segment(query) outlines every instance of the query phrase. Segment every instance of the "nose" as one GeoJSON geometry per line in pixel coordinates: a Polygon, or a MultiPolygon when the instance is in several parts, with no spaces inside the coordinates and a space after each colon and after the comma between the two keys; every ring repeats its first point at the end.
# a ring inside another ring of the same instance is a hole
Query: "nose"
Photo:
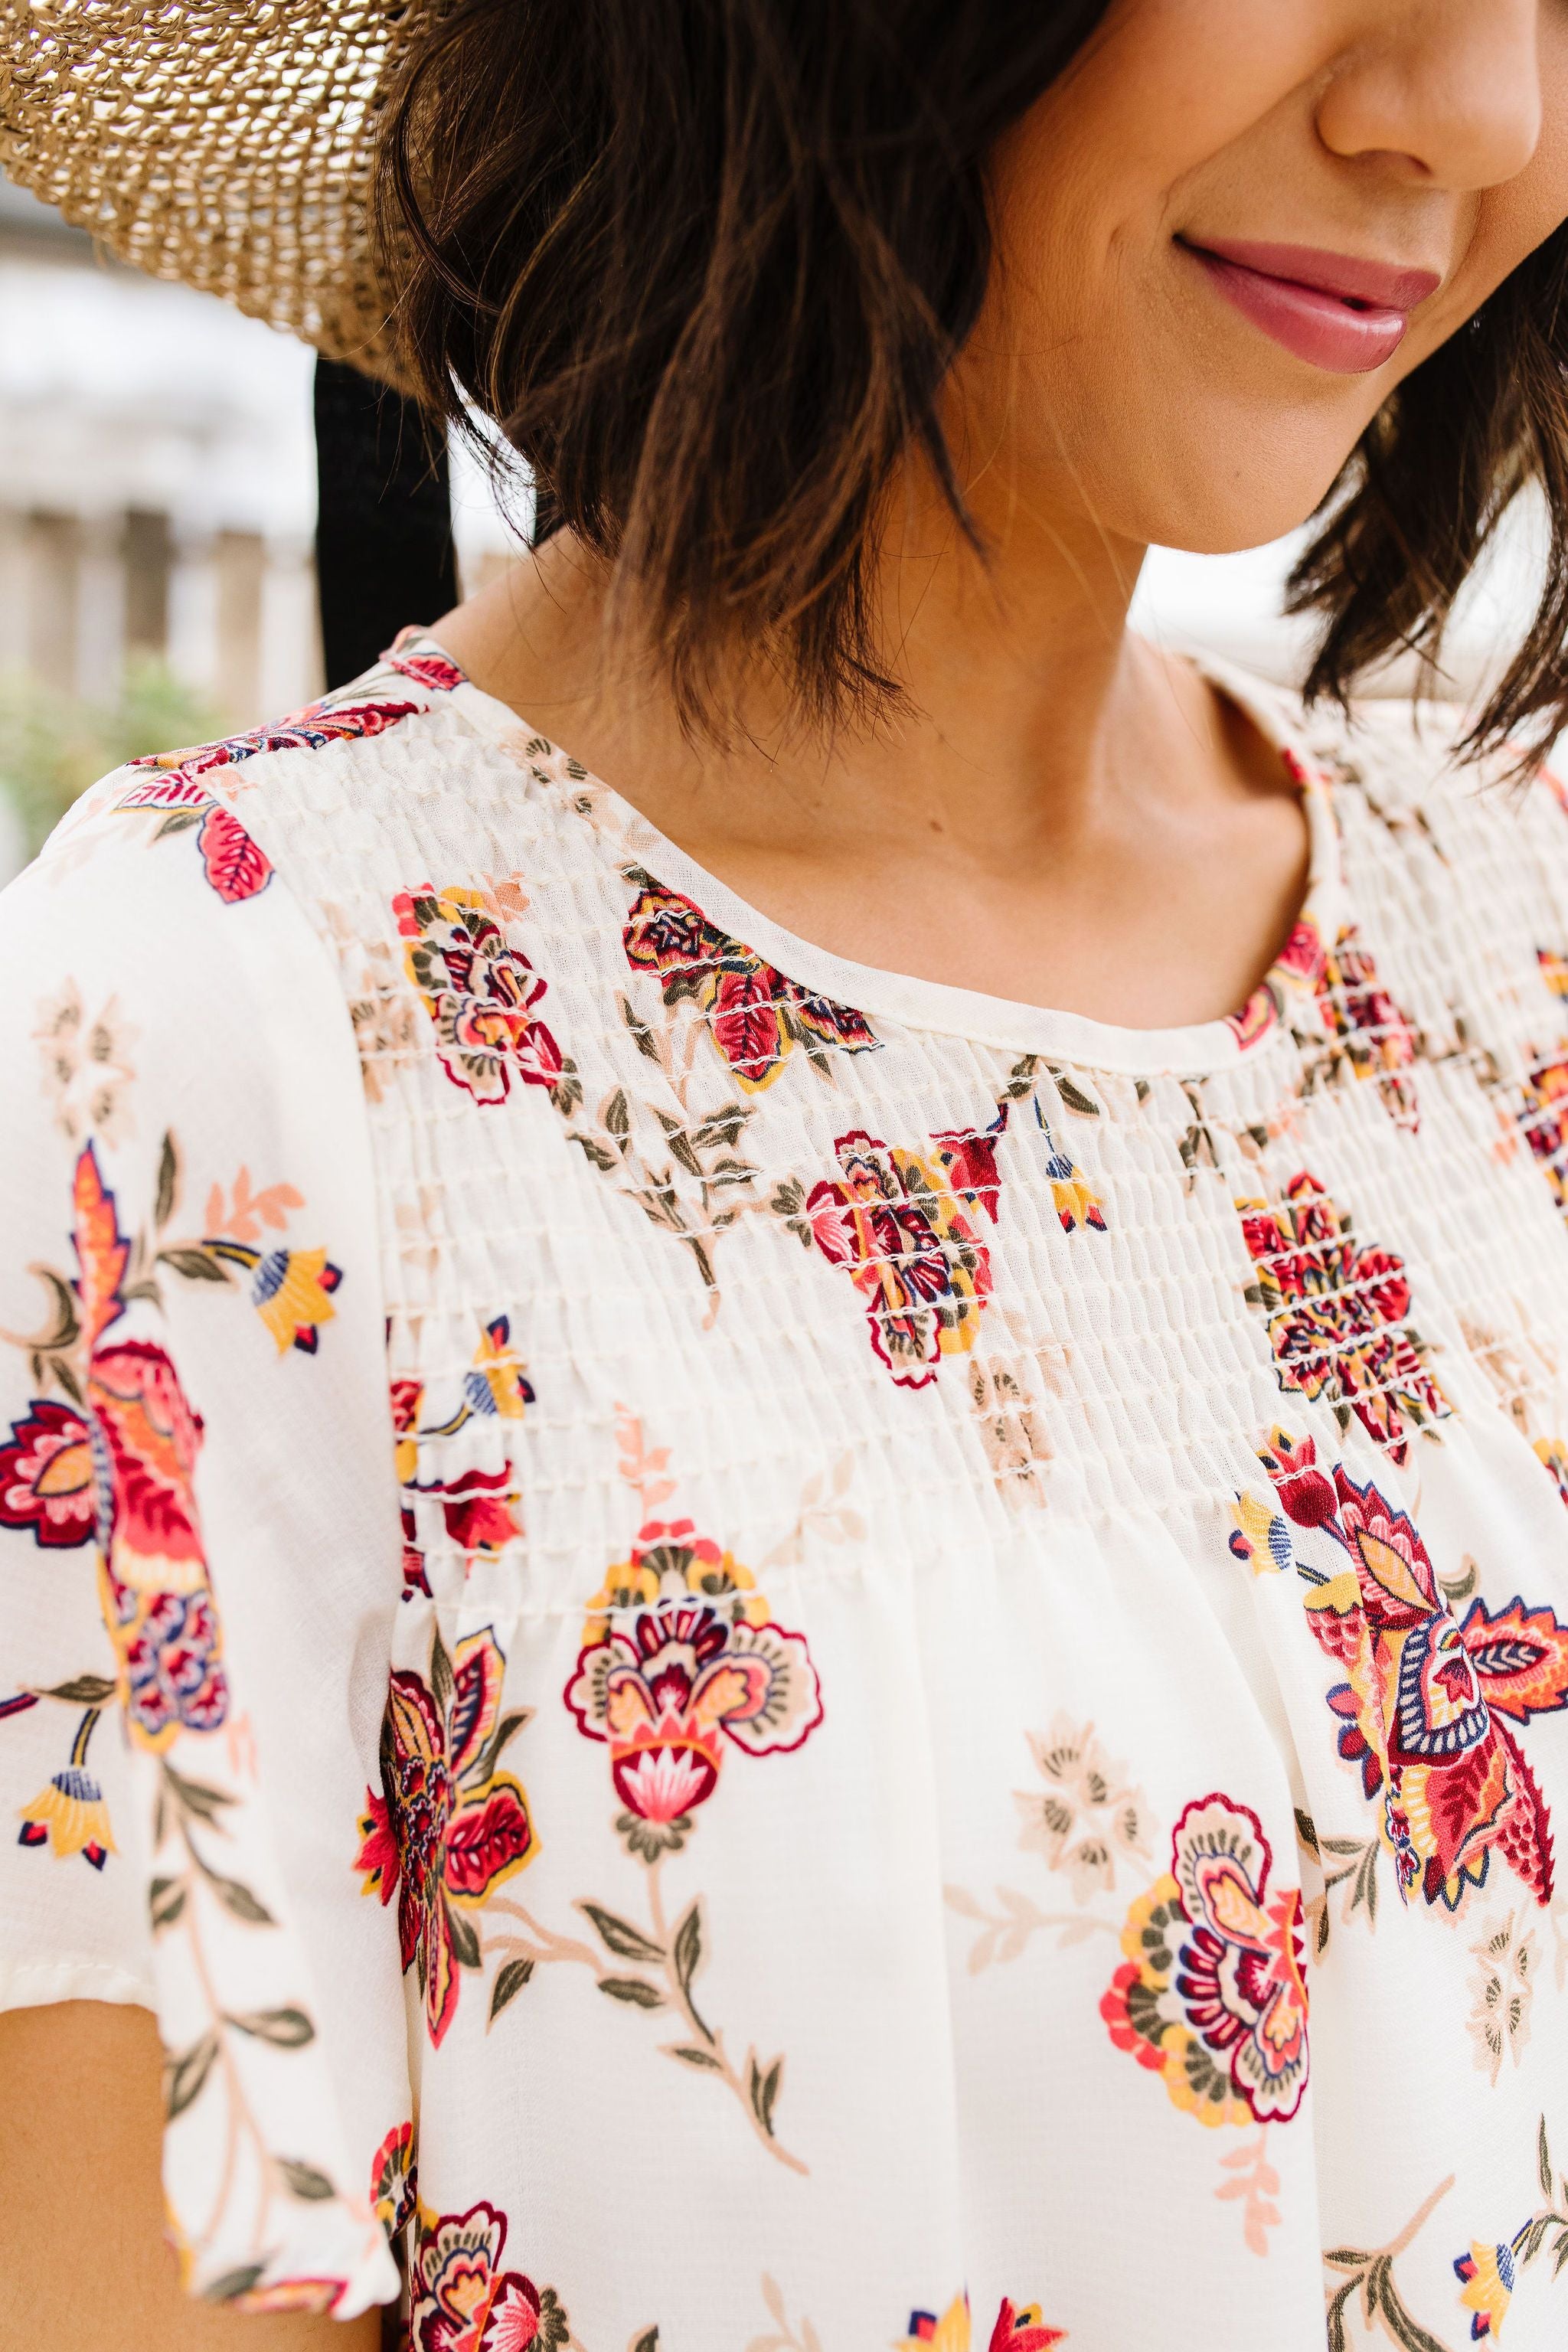
{"type": "Polygon", "coordinates": [[[1420,182],[1458,190],[1477,190],[1500,185],[1524,171],[1542,135],[1542,106],[1538,45],[1540,0],[1367,0],[1365,37],[1346,50],[1320,100],[1316,125],[1325,147],[1348,159],[1379,157],[1397,162],[1420,182]]]}

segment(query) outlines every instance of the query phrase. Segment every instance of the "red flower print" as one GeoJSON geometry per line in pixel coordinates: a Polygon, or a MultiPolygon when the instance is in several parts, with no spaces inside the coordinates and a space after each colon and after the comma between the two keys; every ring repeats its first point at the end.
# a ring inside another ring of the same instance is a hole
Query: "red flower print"
{"type": "Polygon", "coordinates": [[[1048,2352],[1048,2348],[1067,2340],[1066,2332],[1044,2325],[1038,2305],[1021,2310],[1016,2309],[1010,2301],[1003,2299],[990,2340],[989,2352],[1048,2352]]]}
{"type": "Polygon", "coordinates": [[[257,896],[271,879],[273,869],[268,857],[227,808],[214,803],[202,822],[197,839],[208,884],[225,903],[233,904],[257,896]]]}
{"type": "Polygon", "coordinates": [[[457,2011],[460,1969],[483,1965],[471,1916],[500,1882],[532,1860],[537,1845],[525,1793],[517,1781],[495,1769],[500,1752],[526,1718],[521,1714],[500,1717],[505,1658],[489,1628],[462,1641],[450,1659],[437,1632],[433,1637],[429,1683],[415,1672],[392,1674],[381,1746],[383,1794],[370,1791],[355,1866],[384,1906],[396,1891],[403,1969],[416,1966],[431,2042],[438,2047],[457,2011]]]}
{"type": "Polygon", "coordinates": [[[1275,959],[1271,969],[1314,989],[1320,982],[1325,967],[1326,954],[1323,940],[1315,923],[1306,917],[1295,921],[1288,940],[1275,959]]]}
{"type": "MultiPolygon", "coordinates": [[[[408,1377],[393,1381],[391,1391],[397,1476],[407,1498],[420,1494],[439,1496],[445,1536],[468,1557],[492,1556],[523,1533],[516,1471],[506,1462],[489,1469],[472,1463],[452,1473],[438,1466],[447,1456],[437,1441],[452,1438],[477,1421],[521,1421],[535,1393],[510,1337],[510,1318],[495,1317],[485,1326],[478,1349],[445,1418],[426,1418],[427,1400],[424,1383],[408,1377]]],[[[405,1589],[428,1592],[423,1552],[419,1548],[416,1507],[404,1501],[405,1589]]]]}
{"type": "Polygon", "coordinates": [[[1248,998],[1240,1011],[1226,1016],[1226,1024],[1243,1049],[1248,1049],[1274,1028],[1279,1017],[1278,1008],[1273,992],[1265,985],[1260,985],[1248,998]]]}
{"type": "Polygon", "coordinates": [[[456,885],[438,893],[428,885],[396,894],[391,903],[405,946],[405,968],[436,1028],[438,1057],[449,1078],[484,1105],[507,1100],[514,1075],[525,1085],[544,1087],[557,1109],[569,1113],[582,1095],[574,1065],[563,1057],[551,1031],[534,1012],[548,987],[520,950],[510,946],[479,893],[456,885]]]}
{"type": "Polygon", "coordinates": [[[772,1622],[747,1571],[714,1545],[693,1538],[689,1521],[645,1527],[630,1560],[612,1569],[590,1609],[584,1646],[563,1699],[583,1734],[610,1745],[613,1782],[626,1811],[619,1825],[633,1850],[647,1859],[682,1842],[693,1811],[714,1793],[728,1743],[754,1755],[793,1751],[803,1744],[824,1718],[817,1678],[805,1638],[772,1622]]]}
{"type": "Polygon", "coordinates": [[[1418,1118],[1415,1085],[1410,1074],[1417,1054],[1417,1037],[1412,1024],[1382,985],[1372,955],[1357,944],[1354,929],[1346,929],[1325,958],[1316,984],[1318,1006],[1324,1028],[1358,1077],[1374,1079],[1386,1108],[1400,1124],[1415,1130],[1418,1118]]]}
{"type": "MultiPolygon", "coordinates": [[[[1292,995],[1315,989],[1321,981],[1325,957],[1324,944],[1316,925],[1309,917],[1299,918],[1266,977],[1239,1011],[1227,1017],[1226,1024],[1244,1050],[1250,1048],[1277,1026],[1292,995]]],[[[1307,781],[1302,772],[1298,781],[1307,781]]]]}
{"type": "Polygon", "coordinates": [[[420,709],[413,702],[366,702],[335,705],[324,699],[275,723],[207,745],[137,758],[127,765],[153,772],[153,781],[129,789],[114,804],[119,811],[160,807],[169,812],[158,835],[195,825],[204,874],[210,887],[226,904],[243,903],[258,895],[269,884],[273,870],[269,860],[237,819],[199,780],[217,770],[276,750],[313,750],[332,742],[374,736],[420,709]]]}
{"type": "Polygon", "coordinates": [[[391,2239],[395,2239],[413,2217],[417,2206],[417,2176],[414,2126],[409,2120],[389,2131],[374,2158],[371,2170],[370,2195],[373,2210],[391,2239]]]}
{"type": "Polygon", "coordinates": [[[94,1534],[97,1507],[89,1432],[84,1420],[72,1409],[53,1400],[35,1399],[22,1419],[12,1423],[9,1442],[0,1445],[0,1525],[17,1529],[31,1528],[35,1542],[44,1548],[73,1548],[88,1542],[94,1534]]]}
{"type": "Polygon", "coordinates": [[[1275,1210],[1259,1202],[1238,1202],[1244,1236],[1258,1270],[1257,1283],[1246,1295],[1266,1313],[1279,1386],[1331,1402],[1343,1425],[1352,1412],[1396,1465],[1406,1458],[1408,1423],[1421,1424],[1445,1417],[1451,1409],[1424,1363],[1418,1343],[1405,1320],[1412,1300],[1403,1259],[1388,1251],[1357,1245],[1349,1219],[1308,1171],[1290,1179],[1284,1205],[1275,1210]]]}
{"type": "MultiPolygon", "coordinates": [[[[908,2335],[895,2346],[895,2352],[972,2352],[971,2307],[967,2294],[957,2297],[940,2317],[932,2312],[918,2310],[910,2312],[908,2335]]],[[[1043,2325],[1037,2307],[1018,2310],[1009,2300],[1003,2299],[989,2341],[989,2352],[1044,2352],[1067,2339],[1063,2332],[1043,2325]]]]}
{"type": "Polygon", "coordinates": [[[1171,1871],[1130,1909],[1121,1942],[1127,1957],[1100,2004],[1113,2042],[1163,2078],[1171,2101],[1207,2125],[1289,2119],[1299,2109],[1309,2074],[1308,2008],[1301,1943],[1301,1900],[1299,1888],[1268,1889],[1273,1853],[1253,1811],[1216,1792],[1187,1805],[1173,1834],[1171,1871]]]}
{"type": "Polygon", "coordinates": [[[866,1302],[873,1351],[901,1386],[922,1387],[933,1381],[942,1356],[972,1349],[992,1286],[990,1258],[974,1223],[983,1207],[994,1220],[997,1196],[994,1159],[977,1171],[967,1149],[985,1140],[973,1136],[933,1138],[933,1151],[926,1158],[856,1131],[836,1139],[841,1179],[816,1184],[806,1199],[806,1214],[816,1246],[830,1262],[844,1267],[866,1302]],[[974,1190],[954,1190],[953,1171],[960,1159],[984,1180],[974,1190]]]}
{"type": "Polygon", "coordinates": [[[559,2352],[570,2338],[566,2316],[552,2288],[538,2288],[521,2273],[500,2268],[508,2226],[505,2215],[486,2201],[460,2215],[434,2217],[419,2212],[409,2278],[409,2332],[413,2352],[559,2352]]]}
{"type": "Polygon", "coordinates": [[[457,664],[445,656],[434,651],[416,651],[400,652],[395,646],[380,656],[383,664],[432,691],[449,692],[466,682],[464,674],[457,664]]]}
{"type": "MultiPolygon", "coordinates": [[[[91,1462],[91,1498],[79,1485],[69,1509],[79,1517],[89,1514],[100,1548],[105,1622],[118,1654],[127,1730],[142,1747],[165,1748],[181,1727],[210,1730],[226,1719],[228,1702],[217,1616],[209,1586],[192,1480],[203,1431],[168,1353],[154,1341],[109,1337],[125,1309],[121,1288],[131,1250],[90,1142],[79,1155],[72,1176],[73,1244],[79,1270],[70,1286],[77,1303],[83,1397],[80,1415],[39,1402],[30,1422],[60,1442],[49,1462],[58,1481],[79,1480],[83,1465],[63,1449],[86,1447],[91,1462]]],[[[16,1508],[17,1445],[0,1451],[10,1475],[0,1491],[7,1513],[16,1508]]],[[[27,1440],[36,1468],[41,1440],[27,1440]]]]}
{"type": "Polygon", "coordinates": [[[278,751],[317,749],[334,742],[373,737],[417,711],[421,706],[411,702],[375,701],[336,703],[324,698],[278,721],[203,746],[141,757],[129,762],[129,766],[156,771],[161,777],[185,782],[260,754],[278,751]]]}
{"type": "Polygon", "coordinates": [[[641,887],[622,935],[629,965],[658,976],[667,1008],[690,998],[707,1013],[714,1045],[743,1091],[758,1092],[772,1085],[796,1043],[821,1072],[831,1076],[833,1050],[860,1052],[876,1048],[879,1042],[859,1013],[816,994],[782,974],[748,947],[711,925],[693,901],[640,874],[633,874],[641,887]]]}
{"type": "Polygon", "coordinates": [[[1330,1577],[1307,1570],[1309,1622],[1322,1651],[1348,1674],[1327,1696],[1339,1725],[1338,1753],[1358,1769],[1368,1800],[1382,1796],[1384,1836],[1393,1853],[1402,1893],[1457,1910],[1469,1885],[1484,1884],[1494,1849],[1543,1906],[1551,1898],[1553,1875],[1550,1825],[1543,1799],[1516,1735],[1503,1724],[1568,1707],[1568,1632],[1547,1609],[1530,1610],[1517,1598],[1497,1616],[1476,1600],[1461,1623],[1452,1615],[1419,1534],[1409,1517],[1341,1467],[1334,1474],[1340,1510],[1329,1528],[1349,1556],[1345,1569],[1330,1577]]]}
{"type": "Polygon", "coordinates": [[[1331,1480],[1316,1464],[1315,1442],[1310,1435],[1297,1442],[1277,1425],[1271,1432],[1267,1444],[1259,1449],[1259,1458],[1272,1480],[1285,1511],[1299,1525],[1316,1528],[1332,1521],[1338,1510],[1337,1493],[1331,1480]]]}
{"type": "MultiPolygon", "coordinates": [[[[1563,1214],[1568,1216],[1568,1058],[1539,1059],[1532,1056],[1525,1078],[1518,1121],[1548,1183],[1555,1204],[1563,1214]]],[[[1561,1044],[1557,1050],[1561,1056],[1566,1050],[1561,1044]]]]}

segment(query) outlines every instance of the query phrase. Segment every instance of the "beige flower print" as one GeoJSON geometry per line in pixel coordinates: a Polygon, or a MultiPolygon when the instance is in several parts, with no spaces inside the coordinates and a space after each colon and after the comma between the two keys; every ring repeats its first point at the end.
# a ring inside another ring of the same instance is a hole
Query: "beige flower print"
{"type": "Polygon", "coordinates": [[[1031,1754],[1045,1787],[1013,1791],[1021,1821],[1020,1845],[1042,1853],[1049,1869],[1068,1874],[1074,1901],[1082,1904],[1116,1885],[1116,1862],[1151,1858],[1148,1805],[1142,1790],[1127,1783],[1125,1765],[1108,1759],[1089,1724],[1077,1727],[1067,1715],[1058,1713],[1047,1734],[1027,1734],[1031,1754]]]}
{"type": "Polygon", "coordinates": [[[34,1036],[39,1049],[43,1090],[53,1109],[55,1124],[72,1145],[80,1145],[90,1134],[110,1147],[120,1144],[134,1127],[126,1097],[135,1074],[128,1055],[138,1033],[126,1022],[113,995],[89,1019],[77,981],[68,978],[59,991],[39,1002],[34,1036]]]}
{"type": "Polygon", "coordinates": [[[1541,1953],[1526,1909],[1492,1919],[1470,1950],[1477,1965],[1469,1979],[1474,2000],[1467,2027],[1476,2045],[1475,2063],[1495,2087],[1506,2061],[1511,2059],[1516,2066],[1531,2033],[1531,2014],[1541,1953]]]}

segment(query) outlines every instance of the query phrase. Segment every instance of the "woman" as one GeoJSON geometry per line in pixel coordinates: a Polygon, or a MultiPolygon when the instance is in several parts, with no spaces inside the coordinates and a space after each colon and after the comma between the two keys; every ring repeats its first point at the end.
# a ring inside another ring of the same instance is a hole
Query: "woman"
{"type": "Polygon", "coordinates": [[[107,779],[6,898],[5,1678],[5,2039],[16,2343],[205,2346],[237,2307],[279,2347],[365,2342],[397,2299],[419,2352],[790,2352],[905,2346],[1302,2352],[1321,2345],[1560,2344],[1568,2313],[1568,1924],[1558,1873],[1568,1780],[1568,813],[1536,758],[1566,710],[1568,17],[1553,0],[1150,0],[1037,8],[651,5],[638,11],[461,4],[410,23],[377,131],[376,195],[405,378],[488,412],[532,465],[549,535],[507,578],[295,719],[107,779]],[[1330,499],[1298,589],[1327,625],[1309,705],[1140,643],[1124,621],[1143,548],[1260,543],[1330,499]],[[1366,667],[1439,629],[1502,507],[1534,478],[1555,531],[1540,614],[1479,710],[1335,706],[1366,667]],[[210,2301],[181,2312],[153,2246],[151,2032],[164,2049],[163,2179],[185,2283],[210,2301]],[[109,2167],[135,2226],[82,2234],[109,2167]]]}

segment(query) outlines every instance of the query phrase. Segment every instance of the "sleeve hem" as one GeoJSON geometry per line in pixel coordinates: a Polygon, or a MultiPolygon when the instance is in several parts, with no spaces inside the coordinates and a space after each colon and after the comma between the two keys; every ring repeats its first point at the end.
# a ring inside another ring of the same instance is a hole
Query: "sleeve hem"
{"type": "Polygon", "coordinates": [[[0,2011],[82,2000],[155,2009],[153,1981],[115,1963],[64,1958],[47,1962],[0,1967],[0,2011]]]}

